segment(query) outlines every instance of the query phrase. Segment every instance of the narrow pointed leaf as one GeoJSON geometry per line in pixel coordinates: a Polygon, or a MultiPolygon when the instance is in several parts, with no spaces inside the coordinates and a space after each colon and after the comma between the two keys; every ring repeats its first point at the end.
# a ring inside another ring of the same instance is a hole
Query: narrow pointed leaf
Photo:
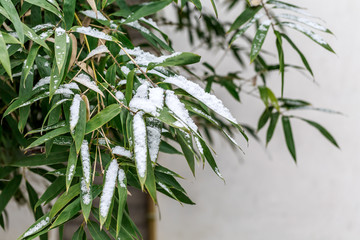
{"type": "Polygon", "coordinates": [[[256,58],[258,54],[259,54],[266,37],[267,34],[271,23],[271,20],[268,20],[261,24],[257,30],[256,34],[252,43],[250,55],[250,61],[253,62],[256,58]]]}
{"type": "Polygon", "coordinates": [[[74,177],[77,164],[77,155],[75,145],[75,143],[73,143],[70,148],[68,162],[66,173],[66,190],[68,191],[69,188],[71,184],[73,177],[74,177]]]}
{"type": "Polygon", "coordinates": [[[284,132],[286,142],[288,149],[292,156],[295,162],[296,162],[296,154],[295,145],[292,132],[291,125],[289,117],[285,116],[283,116],[282,119],[283,130],[284,132]]]}
{"type": "Polygon", "coordinates": [[[9,56],[5,41],[2,33],[0,31],[0,61],[6,72],[10,78],[11,80],[12,78],[12,74],[10,62],[9,56]]]}
{"type": "Polygon", "coordinates": [[[22,179],[22,175],[16,175],[11,181],[6,184],[6,185],[2,190],[0,196],[0,213],[1,215],[6,206],[12,197],[16,192],[17,191],[22,179]]]}
{"type": "Polygon", "coordinates": [[[135,21],[141,18],[142,17],[148,16],[154,14],[160,10],[164,8],[172,2],[172,0],[165,0],[161,1],[155,1],[147,3],[142,6],[128,17],[124,23],[127,23],[135,21]]]}
{"type": "Polygon", "coordinates": [[[0,0],[2,6],[3,6],[7,13],[9,17],[9,19],[13,24],[18,36],[21,43],[24,43],[24,32],[23,25],[19,17],[19,15],[12,1],[8,0],[0,0]]]}
{"type": "Polygon", "coordinates": [[[306,122],[310,125],[314,127],[327,139],[334,145],[338,148],[340,148],[334,137],[329,133],[327,129],[326,129],[321,125],[320,124],[313,121],[301,118],[300,119],[306,122]]]}
{"type": "Polygon", "coordinates": [[[229,32],[233,31],[239,28],[244,24],[254,17],[257,12],[262,8],[262,6],[258,6],[256,7],[247,7],[237,18],[233,23],[228,31],[229,32]]]}

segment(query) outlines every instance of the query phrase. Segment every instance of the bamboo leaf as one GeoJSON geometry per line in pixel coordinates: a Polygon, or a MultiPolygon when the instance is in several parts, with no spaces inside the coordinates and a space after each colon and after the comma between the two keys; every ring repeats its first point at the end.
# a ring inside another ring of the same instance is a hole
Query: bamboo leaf
{"type": "Polygon", "coordinates": [[[134,69],[132,70],[128,73],[128,74],[126,78],[127,79],[126,83],[126,87],[125,98],[128,104],[129,102],[130,104],[131,99],[132,99],[134,79],[135,69],[134,69]]]}
{"type": "Polygon", "coordinates": [[[60,194],[65,188],[65,181],[64,177],[58,177],[46,190],[39,199],[35,205],[35,209],[44,203],[45,204],[49,203],[52,200],[60,194]]]}
{"type": "Polygon", "coordinates": [[[66,190],[67,192],[70,186],[76,171],[77,161],[78,157],[76,151],[75,143],[73,143],[70,148],[70,149],[67,168],[66,173],[66,190]]]}
{"type": "Polygon", "coordinates": [[[297,24],[289,22],[282,22],[281,25],[289,27],[302,33],[321,46],[327,50],[331,52],[335,53],[333,49],[331,47],[323,38],[312,31],[297,24]]]}
{"type": "Polygon", "coordinates": [[[63,208],[74,198],[80,194],[79,188],[80,190],[80,184],[78,183],[69,188],[69,190],[61,195],[57,200],[51,209],[49,216],[51,220],[62,208],[63,208]]]}
{"type": "Polygon", "coordinates": [[[22,179],[22,175],[15,175],[11,181],[7,183],[5,187],[2,190],[0,196],[0,216],[8,203],[14,194],[17,192],[22,179]]]}
{"type": "Polygon", "coordinates": [[[116,237],[118,237],[122,226],[122,222],[123,212],[125,208],[126,204],[127,196],[127,181],[125,171],[121,168],[120,167],[118,174],[118,200],[118,208],[116,229],[116,237]]]}
{"type": "Polygon", "coordinates": [[[50,48],[49,48],[44,39],[40,38],[35,32],[35,31],[30,28],[25,24],[22,24],[23,30],[24,28],[24,33],[28,38],[32,40],[36,43],[42,46],[51,52],[50,48]]]}
{"type": "Polygon", "coordinates": [[[34,5],[38,6],[47,10],[55,14],[57,17],[62,18],[62,16],[59,10],[47,1],[45,0],[26,0],[24,1],[34,5]]]}
{"type": "Polygon", "coordinates": [[[157,66],[161,66],[165,67],[170,66],[181,66],[196,63],[200,61],[201,57],[198,55],[193,53],[187,52],[183,52],[179,54],[176,54],[172,57],[166,58],[163,62],[159,63],[149,63],[148,70],[150,70],[156,67],[157,66]]]}
{"type": "Polygon", "coordinates": [[[304,55],[291,39],[285,34],[281,34],[282,37],[285,38],[292,47],[299,55],[305,67],[309,72],[312,76],[314,76],[313,72],[305,56],[304,55]]]}
{"type": "Polygon", "coordinates": [[[68,126],[64,126],[47,133],[36,140],[30,144],[27,148],[27,149],[38,146],[46,142],[47,141],[52,139],[56,137],[69,132],[69,128],[68,126]]]}
{"type": "Polygon", "coordinates": [[[256,58],[258,54],[259,54],[266,37],[267,34],[271,23],[271,20],[268,20],[266,21],[260,25],[257,31],[253,41],[252,43],[250,55],[250,61],[253,62],[256,58]]]}
{"type": "Polygon", "coordinates": [[[239,28],[244,24],[254,17],[257,12],[259,12],[260,9],[262,9],[262,6],[259,6],[255,7],[247,7],[237,18],[232,24],[229,30],[227,31],[229,32],[233,31],[239,28]]]}
{"type": "Polygon", "coordinates": [[[286,142],[288,149],[292,156],[295,162],[296,162],[296,153],[294,141],[292,132],[291,125],[289,118],[290,117],[284,116],[283,115],[282,120],[283,129],[284,133],[286,142]]]}
{"type": "Polygon", "coordinates": [[[329,133],[327,129],[326,129],[321,125],[320,124],[313,121],[301,118],[300,119],[306,122],[310,125],[314,127],[327,139],[334,145],[338,148],[340,148],[334,137],[329,133]]]}
{"type": "Polygon", "coordinates": [[[23,70],[22,74],[24,79],[26,79],[30,71],[31,70],[38,52],[40,45],[34,44],[31,48],[27,58],[25,62],[24,63],[23,70]]]}
{"type": "Polygon", "coordinates": [[[76,232],[74,234],[72,238],[72,240],[83,240],[85,236],[85,232],[83,227],[81,224],[80,226],[76,232]]]}
{"type": "Polygon", "coordinates": [[[89,221],[87,225],[90,233],[94,240],[110,240],[109,236],[102,230],[101,230],[100,226],[96,222],[90,221],[89,221]]]}
{"type": "Polygon", "coordinates": [[[6,0],[0,0],[1,5],[3,6],[6,11],[8,15],[9,19],[13,24],[18,36],[21,43],[24,43],[24,32],[23,25],[19,17],[19,15],[12,1],[6,0]]]}
{"type": "Polygon", "coordinates": [[[73,140],[74,138],[76,148],[76,152],[79,153],[80,151],[80,149],[84,139],[86,127],[86,123],[87,115],[86,105],[84,101],[80,101],[79,112],[79,118],[74,130],[74,131],[72,134],[73,140]]]}
{"type": "Polygon", "coordinates": [[[148,16],[154,14],[164,8],[172,2],[172,0],[164,0],[160,1],[155,1],[147,3],[142,6],[128,17],[124,23],[127,23],[135,21],[143,17],[148,16]]]}
{"type": "Polygon", "coordinates": [[[10,61],[8,51],[6,45],[5,40],[2,33],[0,31],[0,61],[6,72],[12,81],[12,74],[10,61]]]}
{"type": "Polygon", "coordinates": [[[63,28],[59,27],[57,27],[55,31],[55,53],[56,63],[58,68],[59,74],[65,62],[67,51],[67,43],[71,42],[70,41],[70,39],[66,32],[63,28]]]}
{"type": "Polygon", "coordinates": [[[111,120],[116,116],[120,114],[121,110],[121,107],[117,104],[113,104],[108,106],[92,118],[87,122],[86,127],[85,134],[87,134],[94,131],[110,121],[111,120]]]}
{"type": "Polygon", "coordinates": [[[266,143],[267,145],[270,141],[273,135],[279,118],[280,114],[279,112],[274,112],[276,113],[271,114],[271,118],[269,126],[267,132],[266,139],[266,143]]]}
{"type": "Polygon", "coordinates": [[[282,36],[278,31],[274,31],[274,32],[276,36],[276,45],[278,53],[279,65],[279,70],[281,74],[281,95],[283,98],[284,88],[284,81],[285,67],[284,52],[282,46],[282,36]]]}
{"type": "Polygon", "coordinates": [[[36,220],[43,216],[44,215],[43,212],[41,208],[36,208],[35,210],[35,205],[38,201],[39,200],[38,196],[36,192],[29,182],[27,180],[26,183],[26,188],[28,193],[30,205],[32,210],[34,214],[35,220],[36,220]]]}

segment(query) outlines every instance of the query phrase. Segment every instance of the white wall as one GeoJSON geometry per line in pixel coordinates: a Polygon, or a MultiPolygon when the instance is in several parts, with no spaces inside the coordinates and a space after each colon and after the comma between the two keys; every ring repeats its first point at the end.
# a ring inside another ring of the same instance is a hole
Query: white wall
{"type": "MultiPolygon", "coordinates": [[[[224,239],[268,240],[287,239],[297,240],[310,239],[315,240],[356,239],[360,238],[360,162],[358,156],[360,130],[359,121],[360,83],[358,73],[360,63],[358,57],[360,50],[360,31],[356,28],[359,21],[360,2],[348,0],[340,1],[318,0],[309,0],[291,2],[308,8],[310,12],[326,20],[328,27],[335,33],[336,37],[326,37],[337,53],[333,55],[315,45],[311,41],[296,34],[291,35],[300,37],[296,40],[308,57],[316,76],[317,85],[295,72],[287,73],[285,95],[309,100],[316,106],[342,111],[346,116],[339,116],[313,112],[308,112],[302,115],[318,121],[331,131],[341,145],[341,150],[335,149],[317,132],[307,125],[293,121],[293,127],[299,164],[294,164],[285,146],[282,130],[278,130],[267,150],[252,140],[246,151],[245,160],[239,160],[238,152],[234,152],[220,137],[215,145],[219,166],[226,181],[225,185],[206,167],[204,171],[198,168],[196,179],[191,176],[184,159],[163,156],[162,163],[175,169],[188,178],[181,182],[197,205],[193,206],[182,206],[166,197],[160,196],[161,219],[158,224],[159,240],[170,239],[174,240],[187,239],[207,240],[224,239]]],[[[250,98],[243,98],[243,106],[230,99],[222,97],[224,101],[233,111],[240,122],[255,122],[263,109],[262,105],[250,98]]],[[[285,56],[290,62],[301,64],[298,57],[288,48],[285,56]]],[[[191,50],[183,45],[183,35],[174,43],[178,50],[191,50]]],[[[219,69],[234,69],[233,63],[229,61],[222,64],[219,69]]],[[[276,51],[272,40],[266,43],[266,48],[276,51]]],[[[275,74],[272,79],[273,86],[278,86],[279,76],[275,74]]],[[[223,89],[217,89],[216,93],[219,97],[227,95],[223,89]]],[[[205,59],[212,61],[216,57],[204,55],[205,59]]],[[[225,17],[223,12],[219,18],[225,17]]]]}

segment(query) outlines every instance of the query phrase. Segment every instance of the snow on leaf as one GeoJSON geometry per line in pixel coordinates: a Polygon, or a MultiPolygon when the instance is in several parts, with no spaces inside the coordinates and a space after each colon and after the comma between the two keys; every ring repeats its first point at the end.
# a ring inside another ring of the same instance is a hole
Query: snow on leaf
{"type": "Polygon", "coordinates": [[[81,185],[82,197],[81,201],[86,205],[89,205],[91,202],[91,198],[92,198],[90,194],[91,194],[91,189],[86,186],[86,183],[83,177],[81,177],[81,185]]]}
{"type": "Polygon", "coordinates": [[[120,168],[118,172],[118,178],[119,186],[123,188],[126,188],[126,186],[124,182],[124,181],[126,177],[124,170],[120,168]]]}
{"type": "Polygon", "coordinates": [[[51,78],[52,77],[48,76],[47,77],[40,79],[35,85],[32,90],[34,90],[48,84],[50,84],[50,80],[51,78]]]}
{"type": "Polygon", "coordinates": [[[99,20],[105,21],[109,20],[99,11],[95,12],[92,10],[87,10],[83,11],[80,11],[82,14],[88,17],[99,20]]]}
{"type": "Polygon", "coordinates": [[[72,104],[70,108],[70,131],[73,131],[75,128],[77,124],[79,119],[80,105],[80,104],[82,100],[79,94],[76,94],[73,99],[72,104]]]}
{"type": "Polygon", "coordinates": [[[51,218],[47,217],[46,218],[42,220],[34,226],[24,233],[23,238],[31,235],[39,231],[50,223],[50,219],[51,218]]]}
{"type": "Polygon", "coordinates": [[[79,33],[87,35],[95,38],[102,39],[109,41],[112,41],[113,39],[112,37],[94,28],[88,27],[77,27],[73,29],[79,33]]]}
{"type": "Polygon", "coordinates": [[[284,18],[295,21],[302,23],[315,29],[321,31],[328,32],[329,30],[325,27],[316,22],[314,22],[306,18],[300,17],[294,15],[286,14],[281,14],[276,17],[284,18]]]}
{"type": "Polygon", "coordinates": [[[197,132],[198,128],[194,122],[189,115],[189,113],[186,109],[184,104],[183,104],[175,94],[174,92],[170,90],[166,90],[165,102],[168,107],[176,116],[182,122],[178,122],[177,125],[182,127],[183,126],[189,127],[192,131],[197,132]]]}
{"type": "Polygon", "coordinates": [[[133,120],[134,144],[135,160],[138,173],[141,178],[145,178],[146,174],[147,154],[146,133],[146,129],[145,122],[143,118],[143,112],[139,112],[134,116],[133,120]]]}
{"type": "Polygon", "coordinates": [[[125,98],[124,94],[120,91],[118,91],[115,93],[115,97],[120,100],[123,100],[125,98]]]}
{"type": "Polygon", "coordinates": [[[113,159],[110,164],[106,173],[104,186],[100,200],[100,213],[102,217],[106,218],[108,214],[108,212],[110,208],[111,203],[115,188],[117,175],[118,171],[118,164],[116,160],[117,159],[113,159]]]}
{"type": "Polygon", "coordinates": [[[170,77],[166,78],[164,82],[172,84],[184,90],[207,106],[218,114],[227,119],[231,122],[235,124],[237,124],[237,120],[233,117],[228,108],[227,108],[223,105],[222,101],[215,96],[204,91],[204,89],[202,88],[197,84],[193,82],[188,80],[182,76],[172,76],[174,77],[170,77]]]}
{"type": "Polygon", "coordinates": [[[125,55],[126,53],[124,52],[126,52],[136,58],[134,59],[137,64],[146,66],[150,63],[154,63],[158,64],[164,62],[166,59],[174,57],[181,54],[181,52],[177,52],[170,55],[158,57],[148,52],[143,51],[140,47],[135,47],[134,49],[130,49],[124,48],[124,50],[121,50],[119,54],[121,55],[125,55]]]}
{"type": "Polygon", "coordinates": [[[94,91],[98,93],[103,97],[104,97],[104,94],[102,92],[95,83],[95,82],[92,81],[88,75],[84,74],[79,74],[78,76],[73,79],[75,81],[81,84],[94,91]]]}
{"type": "Polygon", "coordinates": [[[112,153],[116,155],[123,156],[128,158],[132,158],[132,153],[128,150],[123,147],[119,146],[115,146],[117,147],[112,148],[112,153]]]}
{"type": "Polygon", "coordinates": [[[101,45],[99,46],[90,52],[84,60],[81,60],[84,62],[96,55],[103,53],[107,53],[109,52],[108,48],[104,45],[101,45]]]}
{"type": "Polygon", "coordinates": [[[90,185],[91,167],[90,156],[88,142],[87,140],[84,140],[81,146],[81,148],[80,152],[82,164],[83,176],[87,187],[91,186],[90,185]]]}
{"type": "Polygon", "coordinates": [[[150,88],[149,90],[149,86],[148,82],[144,81],[142,85],[137,88],[136,93],[132,99],[129,104],[129,106],[133,111],[141,110],[154,116],[158,116],[159,114],[158,109],[162,109],[163,105],[164,91],[163,89],[159,87],[155,88],[150,88]]]}
{"type": "Polygon", "coordinates": [[[75,166],[73,163],[70,167],[68,175],[68,180],[69,182],[72,178],[75,172],[75,166]]]}
{"type": "Polygon", "coordinates": [[[155,163],[159,152],[161,139],[161,127],[159,126],[159,122],[157,119],[153,118],[149,118],[147,119],[149,123],[146,128],[147,128],[147,139],[149,152],[150,158],[153,163],[155,163]]]}

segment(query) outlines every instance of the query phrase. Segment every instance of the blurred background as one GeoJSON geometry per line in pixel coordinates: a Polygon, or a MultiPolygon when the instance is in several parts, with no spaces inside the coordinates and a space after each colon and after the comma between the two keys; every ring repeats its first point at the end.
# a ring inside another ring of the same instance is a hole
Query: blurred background
{"type": "MultiPolygon", "coordinates": [[[[360,2],[355,1],[303,0],[292,2],[308,9],[310,13],[326,20],[326,25],[336,36],[325,36],[337,54],[330,54],[316,45],[307,38],[295,32],[290,33],[306,55],[315,74],[316,82],[295,71],[287,71],[286,76],[285,95],[310,101],[316,106],[341,111],[345,116],[334,115],[312,111],[302,113],[305,117],[318,121],[332,133],[340,145],[341,150],[336,149],[315,130],[302,122],[292,121],[298,160],[296,165],[286,149],[282,129],[278,128],[268,148],[251,138],[248,148],[239,135],[238,140],[244,144],[245,156],[232,148],[220,137],[215,137],[214,149],[217,153],[217,159],[220,170],[226,181],[225,185],[207,166],[202,171],[202,166],[198,166],[196,178],[193,178],[184,158],[172,155],[162,155],[160,163],[175,169],[186,179],[181,182],[196,206],[184,206],[160,194],[159,199],[161,218],[157,222],[157,239],[164,240],[196,239],[200,240],[227,239],[268,240],[287,239],[297,240],[310,239],[315,240],[356,239],[360,238],[360,163],[358,156],[360,129],[359,125],[360,81],[357,73],[360,68],[360,62],[358,61],[360,34],[356,27],[360,20],[360,2]]],[[[228,96],[224,89],[218,88],[214,92],[229,107],[240,122],[256,122],[263,109],[262,102],[247,96],[242,97],[243,105],[222,96],[228,96]]],[[[10,229],[6,232],[0,231],[0,239],[16,239],[33,221],[33,217],[26,206],[21,206],[11,203],[8,209],[10,216],[10,229]]],[[[174,36],[174,48],[178,51],[191,51],[183,34],[175,33],[169,28],[167,33],[174,36]]],[[[219,73],[238,70],[238,66],[230,57],[223,60],[218,68],[219,73]]],[[[203,61],[211,62],[220,58],[222,54],[198,50],[203,61]]],[[[299,63],[300,59],[289,47],[285,52],[286,62],[299,63]]],[[[273,73],[270,85],[280,95],[280,75],[273,73]]],[[[268,38],[265,43],[265,49],[276,52],[273,39],[268,38]]],[[[230,15],[225,11],[219,11],[219,19],[234,19],[237,15],[230,15]]],[[[168,10],[164,14],[171,16],[172,12],[168,10]]],[[[259,134],[264,137],[265,131],[259,134]]]]}

